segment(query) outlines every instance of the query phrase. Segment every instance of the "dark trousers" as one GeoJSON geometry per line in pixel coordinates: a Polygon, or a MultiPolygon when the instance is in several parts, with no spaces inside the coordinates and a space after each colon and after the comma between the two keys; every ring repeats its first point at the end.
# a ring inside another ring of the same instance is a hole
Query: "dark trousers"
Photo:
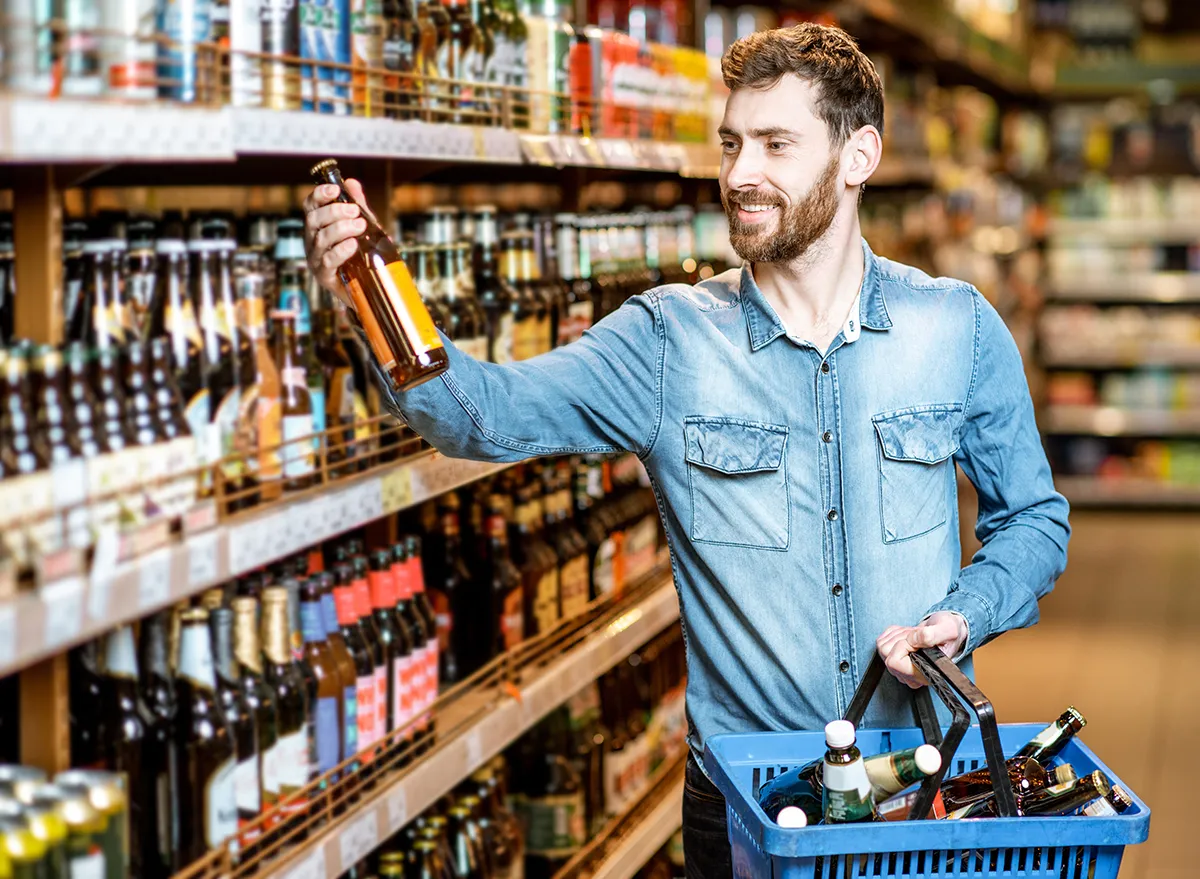
{"type": "Polygon", "coordinates": [[[683,839],[686,879],[731,879],[732,873],[731,857],[727,831],[726,804],[723,795],[704,775],[693,756],[689,754],[686,767],[683,807],[683,839]]]}

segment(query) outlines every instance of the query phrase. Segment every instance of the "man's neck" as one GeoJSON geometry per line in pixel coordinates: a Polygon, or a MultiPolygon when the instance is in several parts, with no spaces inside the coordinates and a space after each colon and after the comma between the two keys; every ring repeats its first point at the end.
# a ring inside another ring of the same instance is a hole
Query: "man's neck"
{"type": "Polygon", "coordinates": [[[864,272],[860,224],[855,210],[844,222],[839,217],[822,238],[817,240],[801,258],[785,263],[756,263],[752,266],[755,282],[779,315],[790,333],[807,339],[823,348],[837,335],[860,288],[864,272]]]}

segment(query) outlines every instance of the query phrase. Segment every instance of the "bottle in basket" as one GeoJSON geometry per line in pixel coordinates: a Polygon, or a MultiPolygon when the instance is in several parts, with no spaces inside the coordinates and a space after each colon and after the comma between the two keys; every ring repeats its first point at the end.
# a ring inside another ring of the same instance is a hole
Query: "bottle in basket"
{"type": "MultiPolygon", "coordinates": [[[[1068,763],[1049,771],[1033,757],[1018,756],[1009,759],[1005,764],[1009,783],[1016,795],[1020,796],[1070,781],[1076,777],[1068,763]]],[[[984,767],[947,780],[940,787],[947,810],[953,812],[979,800],[991,797],[994,792],[989,768],[984,767]]]]}
{"type": "Polygon", "coordinates": [[[942,760],[941,755],[937,748],[926,743],[915,748],[896,751],[865,759],[864,764],[871,787],[872,798],[878,803],[896,795],[906,788],[941,770],[942,760]]]}
{"type": "Polygon", "coordinates": [[[1082,810],[1083,815],[1095,817],[1109,817],[1125,813],[1133,806],[1133,801],[1129,794],[1124,789],[1117,785],[1113,785],[1105,797],[1096,799],[1082,810]]]}
{"type": "Polygon", "coordinates": [[[823,761],[815,761],[808,765],[782,773],[762,786],[758,795],[760,806],[769,818],[782,826],[809,826],[821,823],[825,817],[818,771],[823,761]],[[799,809],[805,817],[805,824],[801,825],[793,811],[799,809]]]}
{"type": "Polygon", "coordinates": [[[1086,724],[1084,716],[1073,707],[1069,707],[1059,718],[1018,751],[1013,757],[1031,757],[1043,765],[1047,765],[1086,724]]]}
{"type": "MultiPolygon", "coordinates": [[[[1045,788],[1018,798],[1017,813],[1019,817],[1034,816],[1046,817],[1070,815],[1096,800],[1107,797],[1111,790],[1111,782],[1102,771],[1097,770],[1086,776],[1067,783],[1045,788]]],[[[995,798],[986,798],[950,813],[946,816],[948,820],[967,818],[985,818],[998,816],[995,798]]]]}
{"type": "Polygon", "coordinates": [[[823,810],[825,822],[830,824],[869,822],[876,819],[874,800],[871,795],[871,786],[862,756],[856,745],[855,726],[848,721],[838,720],[828,724],[825,731],[828,750],[825,755],[822,771],[823,783],[823,810]]]}

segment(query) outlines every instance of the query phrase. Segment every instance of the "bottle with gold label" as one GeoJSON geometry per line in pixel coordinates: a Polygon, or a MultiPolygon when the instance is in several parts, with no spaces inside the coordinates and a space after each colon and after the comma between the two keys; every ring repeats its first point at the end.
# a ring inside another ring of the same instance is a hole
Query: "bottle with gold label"
{"type": "Polygon", "coordinates": [[[262,590],[262,635],[264,662],[263,676],[267,685],[274,691],[278,729],[276,776],[279,785],[281,832],[292,833],[309,808],[307,799],[297,794],[310,781],[309,708],[305,681],[297,661],[292,654],[288,589],[273,585],[262,590]]]}
{"type": "Polygon", "coordinates": [[[304,489],[313,484],[315,479],[312,441],[303,439],[310,436],[314,430],[313,405],[306,366],[296,329],[298,314],[290,311],[274,311],[271,317],[277,328],[275,361],[278,365],[281,384],[282,440],[284,444],[281,450],[284,486],[288,491],[304,489]]]}
{"type": "MultiPolygon", "coordinates": [[[[281,496],[283,489],[283,471],[280,447],[282,439],[282,384],[279,370],[271,352],[267,332],[265,293],[265,277],[254,260],[249,266],[241,262],[236,280],[237,290],[238,325],[248,342],[242,356],[241,381],[236,447],[243,457],[246,467],[244,485],[246,489],[258,488],[247,502],[274,500],[281,496]]],[[[311,432],[311,420],[306,433],[311,432]]]]}
{"type": "Polygon", "coordinates": [[[539,303],[538,320],[534,344],[537,355],[545,353],[553,348],[555,339],[558,303],[555,291],[544,282],[537,256],[536,236],[533,231],[523,231],[521,235],[520,268],[522,284],[527,286],[539,303]]]}
{"type": "Polygon", "coordinates": [[[539,331],[546,315],[545,304],[527,281],[523,271],[527,268],[524,249],[525,237],[521,231],[508,231],[503,234],[501,240],[501,275],[515,293],[515,300],[513,304],[513,360],[518,361],[531,358],[544,351],[540,341],[539,331]]]}
{"type": "Polygon", "coordinates": [[[560,573],[560,602],[561,616],[565,619],[570,619],[585,611],[590,599],[588,542],[576,527],[571,514],[570,480],[567,473],[557,468],[548,467],[544,474],[546,505],[546,520],[550,543],[557,553],[560,573]]]}
{"type": "MultiPolygon", "coordinates": [[[[340,276],[349,294],[377,362],[396,390],[408,390],[444,372],[450,361],[427,310],[395,245],[378,223],[364,212],[367,229],[358,239],[358,251],[340,268],[340,276]]],[[[328,159],[313,166],[312,174],[317,184],[332,184],[340,189],[339,201],[349,203],[354,201],[346,190],[336,160],[328,159]]]]}
{"type": "Polygon", "coordinates": [[[233,650],[239,687],[246,704],[255,717],[258,759],[258,773],[261,789],[261,813],[267,813],[277,805],[279,797],[278,765],[278,724],[274,692],[266,683],[263,676],[263,660],[258,629],[258,602],[254,597],[240,596],[233,599],[233,650]]]}

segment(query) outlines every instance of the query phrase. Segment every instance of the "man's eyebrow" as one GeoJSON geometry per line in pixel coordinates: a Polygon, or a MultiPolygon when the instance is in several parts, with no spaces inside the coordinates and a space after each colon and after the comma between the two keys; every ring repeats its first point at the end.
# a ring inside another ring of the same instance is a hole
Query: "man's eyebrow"
{"type": "MultiPolygon", "coordinates": [[[[793,140],[797,140],[801,137],[797,131],[780,126],[770,126],[752,129],[747,133],[750,138],[765,139],[775,137],[786,137],[793,140]]],[[[742,137],[740,133],[726,126],[722,126],[717,130],[720,137],[742,137]]]]}

